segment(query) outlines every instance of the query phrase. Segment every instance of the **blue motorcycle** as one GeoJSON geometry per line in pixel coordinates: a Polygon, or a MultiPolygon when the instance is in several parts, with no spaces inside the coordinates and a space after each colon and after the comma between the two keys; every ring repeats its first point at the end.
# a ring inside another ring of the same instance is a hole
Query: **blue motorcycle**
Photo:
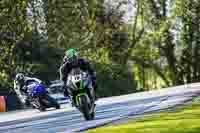
{"type": "Polygon", "coordinates": [[[47,109],[45,108],[49,108],[53,107],[57,109],[60,109],[60,105],[55,99],[51,97],[46,89],[46,87],[42,84],[37,83],[33,83],[29,85],[28,86],[28,100],[30,104],[33,108],[39,109],[40,111],[44,111],[47,109]]]}

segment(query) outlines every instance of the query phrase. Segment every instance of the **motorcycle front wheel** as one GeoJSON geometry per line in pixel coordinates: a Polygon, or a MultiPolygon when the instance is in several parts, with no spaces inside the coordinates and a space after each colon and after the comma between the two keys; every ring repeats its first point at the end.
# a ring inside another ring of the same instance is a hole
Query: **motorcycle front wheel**
{"type": "Polygon", "coordinates": [[[43,100],[42,100],[45,105],[46,103],[46,106],[51,107],[53,107],[57,109],[60,109],[60,105],[55,99],[48,95],[47,94],[43,100]]]}
{"type": "Polygon", "coordinates": [[[85,119],[86,120],[90,120],[94,119],[94,112],[92,113],[90,113],[90,104],[89,104],[86,96],[84,95],[80,96],[79,100],[80,98],[79,104],[80,102],[80,109],[85,119]]]}

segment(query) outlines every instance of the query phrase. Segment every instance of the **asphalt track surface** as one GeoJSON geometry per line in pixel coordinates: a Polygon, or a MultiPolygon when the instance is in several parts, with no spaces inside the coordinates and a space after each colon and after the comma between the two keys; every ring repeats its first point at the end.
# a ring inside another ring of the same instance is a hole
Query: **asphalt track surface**
{"type": "Polygon", "coordinates": [[[114,97],[99,99],[97,102],[96,115],[95,120],[89,121],[85,121],[81,114],[74,108],[69,104],[64,104],[60,110],[49,109],[48,111],[44,112],[40,112],[37,110],[28,110],[3,113],[0,114],[0,133],[57,133],[78,132],[85,131],[88,129],[97,127],[101,126],[135,116],[140,116],[147,113],[154,112],[161,110],[163,110],[180,105],[192,100],[193,97],[199,96],[200,92],[200,83],[191,84],[180,86],[154,91],[139,93],[114,97]]]}

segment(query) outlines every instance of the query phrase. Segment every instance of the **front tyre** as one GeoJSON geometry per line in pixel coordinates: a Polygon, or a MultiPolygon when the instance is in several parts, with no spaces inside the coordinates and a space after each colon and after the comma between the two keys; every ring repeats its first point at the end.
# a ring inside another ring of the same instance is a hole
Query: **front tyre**
{"type": "Polygon", "coordinates": [[[42,104],[41,103],[40,99],[38,98],[32,99],[34,101],[31,102],[32,108],[35,108],[42,112],[45,111],[46,111],[46,107],[42,104]]]}
{"type": "Polygon", "coordinates": [[[46,95],[46,99],[49,103],[50,105],[48,106],[53,107],[57,109],[60,109],[60,105],[55,99],[48,95],[46,95]]]}
{"type": "Polygon", "coordinates": [[[94,120],[95,116],[95,112],[93,112],[89,115],[91,115],[91,120],[94,120]]]}
{"type": "Polygon", "coordinates": [[[41,107],[40,105],[39,110],[42,112],[46,111],[46,107],[42,106],[41,107]]]}
{"type": "Polygon", "coordinates": [[[90,105],[88,104],[87,97],[85,95],[81,95],[83,96],[80,96],[79,100],[80,99],[79,103],[80,101],[80,109],[83,114],[83,115],[86,121],[87,120],[92,120],[92,117],[90,113],[90,105]]]}

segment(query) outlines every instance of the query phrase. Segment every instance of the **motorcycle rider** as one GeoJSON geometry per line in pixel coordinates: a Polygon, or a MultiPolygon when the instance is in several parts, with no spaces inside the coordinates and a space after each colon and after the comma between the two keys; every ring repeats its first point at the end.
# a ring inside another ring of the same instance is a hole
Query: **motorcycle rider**
{"type": "MultiPolygon", "coordinates": [[[[69,87],[66,85],[69,72],[74,68],[80,67],[79,68],[83,71],[87,71],[91,77],[92,83],[94,90],[95,93],[97,88],[96,77],[96,73],[92,67],[89,62],[84,59],[83,59],[78,56],[78,52],[75,49],[71,48],[73,49],[66,50],[65,55],[63,59],[63,62],[60,68],[60,79],[64,84],[63,88],[64,90],[64,95],[66,96],[70,96],[69,93],[69,87]]],[[[72,102],[71,100],[72,103],[72,107],[74,105],[74,101],[71,98],[72,102]]],[[[97,99],[96,92],[95,94],[95,100],[97,99]]],[[[92,94],[88,94],[91,96],[89,97],[93,97],[90,95],[92,94]]],[[[92,99],[94,98],[90,98],[92,99]]]]}
{"type": "Polygon", "coordinates": [[[41,83],[42,81],[40,79],[28,77],[21,73],[17,73],[19,74],[16,74],[14,81],[14,89],[20,99],[20,100],[22,103],[27,105],[28,103],[28,99],[31,97],[28,94],[30,88],[28,88],[28,85],[34,82],[41,83]]]}

